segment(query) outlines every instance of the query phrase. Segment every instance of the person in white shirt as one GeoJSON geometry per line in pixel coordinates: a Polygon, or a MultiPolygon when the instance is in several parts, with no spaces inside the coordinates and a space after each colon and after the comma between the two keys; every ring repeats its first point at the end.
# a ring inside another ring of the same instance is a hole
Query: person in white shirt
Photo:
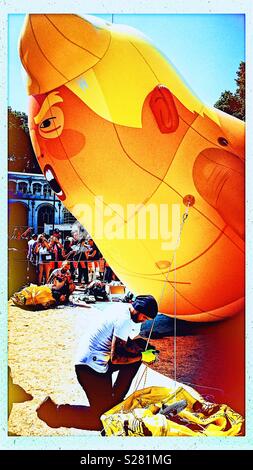
{"type": "MultiPolygon", "coordinates": [[[[137,296],[132,305],[119,304],[99,313],[89,325],[80,343],[76,357],[75,367],[77,378],[87,396],[90,406],[62,405],[56,405],[49,397],[37,408],[37,415],[51,427],[72,427],[89,430],[98,430],[102,427],[100,417],[103,413],[122,401],[129,390],[132,381],[142,361],[146,362],[145,357],[147,351],[143,352],[143,348],[138,344],[138,340],[133,340],[140,332],[141,323],[150,319],[154,319],[158,311],[157,303],[153,296],[147,295],[145,296],[137,296]],[[112,373],[118,370],[118,375],[114,383],[112,383],[112,373]]],[[[151,353],[153,362],[156,358],[155,354],[151,353]]]]}
{"type": "Polygon", "coordinates": [[[38,257],[38,285],[41,285],[43,277],[43,274],[45,274],[45,283],[49,282],[48,281],[49,276],[50,272],[50,246],[44,235],[43,234],[39,236],[37,243],[35,247],[35,253],[38,257]]]}
{"type": "Polygon", "coordinates": [[[38,234],[33,234],[31,240],[28,241],[28,247],[27,258],[31,263],[35,264],[35,258],[36,258],[35,254],[34,249],[36,245],[38,236],[36,235],[38,234]]]}

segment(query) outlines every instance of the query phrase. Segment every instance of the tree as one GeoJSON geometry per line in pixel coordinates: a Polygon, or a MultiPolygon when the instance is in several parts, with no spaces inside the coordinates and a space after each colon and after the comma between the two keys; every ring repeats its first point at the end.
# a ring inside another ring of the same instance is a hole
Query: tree
{"type": "Polygon", "coordinates": [[[9,171],[20,172],[37,173],[41,173],[41,171],[34,153],[29,134],[28,123],[28,118],[26,114],[12,110],[10,106],[8,109],[8,167],[9,171]]]}
{"type": "Polygon", "coordinates": [[[236,96],[237,96],[241,106],[241,119],[245,121],[245,62],[241,62],[238,71],[235,73],[237,74],[237,78],[235,80],[237,85],[236,96]]]}
{"type": "Polygon", "coordinates": [[[235,93],[233,93],[230,91],[226,90],[222,92],[220,97],[214,105],[217,108],[242,120],[245,120],[245,62],[241,62],[238,69],[236,73],[237,77],[235,80],[237,87],[235,93]]]}

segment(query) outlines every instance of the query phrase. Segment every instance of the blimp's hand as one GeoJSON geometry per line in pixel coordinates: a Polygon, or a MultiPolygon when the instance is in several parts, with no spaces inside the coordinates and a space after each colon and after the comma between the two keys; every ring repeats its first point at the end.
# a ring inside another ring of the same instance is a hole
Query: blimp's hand
{"type": "Polygon", "coordinates": [[[193,177],[194,183],[200,195],[212,206],[216,209],[227,224],[242,238],[244,237],[244,164],[236,155],[221,149],[210,148],[201,152],[196,159],[193,169],[193,177]]]}

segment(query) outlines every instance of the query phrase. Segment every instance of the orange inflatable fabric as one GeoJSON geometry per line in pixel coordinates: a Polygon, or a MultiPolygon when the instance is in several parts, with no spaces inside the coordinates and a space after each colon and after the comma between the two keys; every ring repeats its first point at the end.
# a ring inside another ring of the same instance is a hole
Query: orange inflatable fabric
{"type": "Polygon", "coordinates": [[[193,321],[213,321],[232,316],[243,309],[244,299],[244,123],[218,110],[204,105],[187,87],[169,62],[146,37],[132,28],[108,23],[92,16],[83,17],[66,14],[31,14],[26,19],[20,41],[20,56],[28,77],[27,88],[30,96],[29,125],[32,142],[37,158],[47,180],[59,198],[92,235],[106,260],[118,276],[134,293],[152,293],[159,303],[159,312],[174,315],[174,288],[177,295],[177,318],[193,321]],[[189,214],[179,241],[180,223],[187,204],[190,200],[189,214]],[[146,233],[150,221],[152,230],[146,233]]]}

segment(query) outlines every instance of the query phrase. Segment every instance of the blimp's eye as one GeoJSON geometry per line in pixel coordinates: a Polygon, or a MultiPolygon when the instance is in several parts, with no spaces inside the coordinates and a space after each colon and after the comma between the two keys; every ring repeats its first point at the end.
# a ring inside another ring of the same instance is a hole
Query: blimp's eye
{"type": "Polygon", "coordinates": [[[223,137],[219,137],[218,139],[218,143],[223,146],[227,146],[228,144],[228,143],[227,139],[223,137]]]}
{"type": "Polygon", "coordinates": [[[50,127],[53,123],[53,121],[55,118],[55,116],[49,119],[45,119],[40,125],[40,128],[46,128],[50,127]]]}
{"type": "Polygon", "coordinates": [[[43,117],[43,118],[40,122],[38,128],[39,133],[43,138],[50,139],[58,138],[61,134],[63,130],[64,126],[64,114],[62,110],[57,106],[52,106],[48,111],[43,117]]]}

